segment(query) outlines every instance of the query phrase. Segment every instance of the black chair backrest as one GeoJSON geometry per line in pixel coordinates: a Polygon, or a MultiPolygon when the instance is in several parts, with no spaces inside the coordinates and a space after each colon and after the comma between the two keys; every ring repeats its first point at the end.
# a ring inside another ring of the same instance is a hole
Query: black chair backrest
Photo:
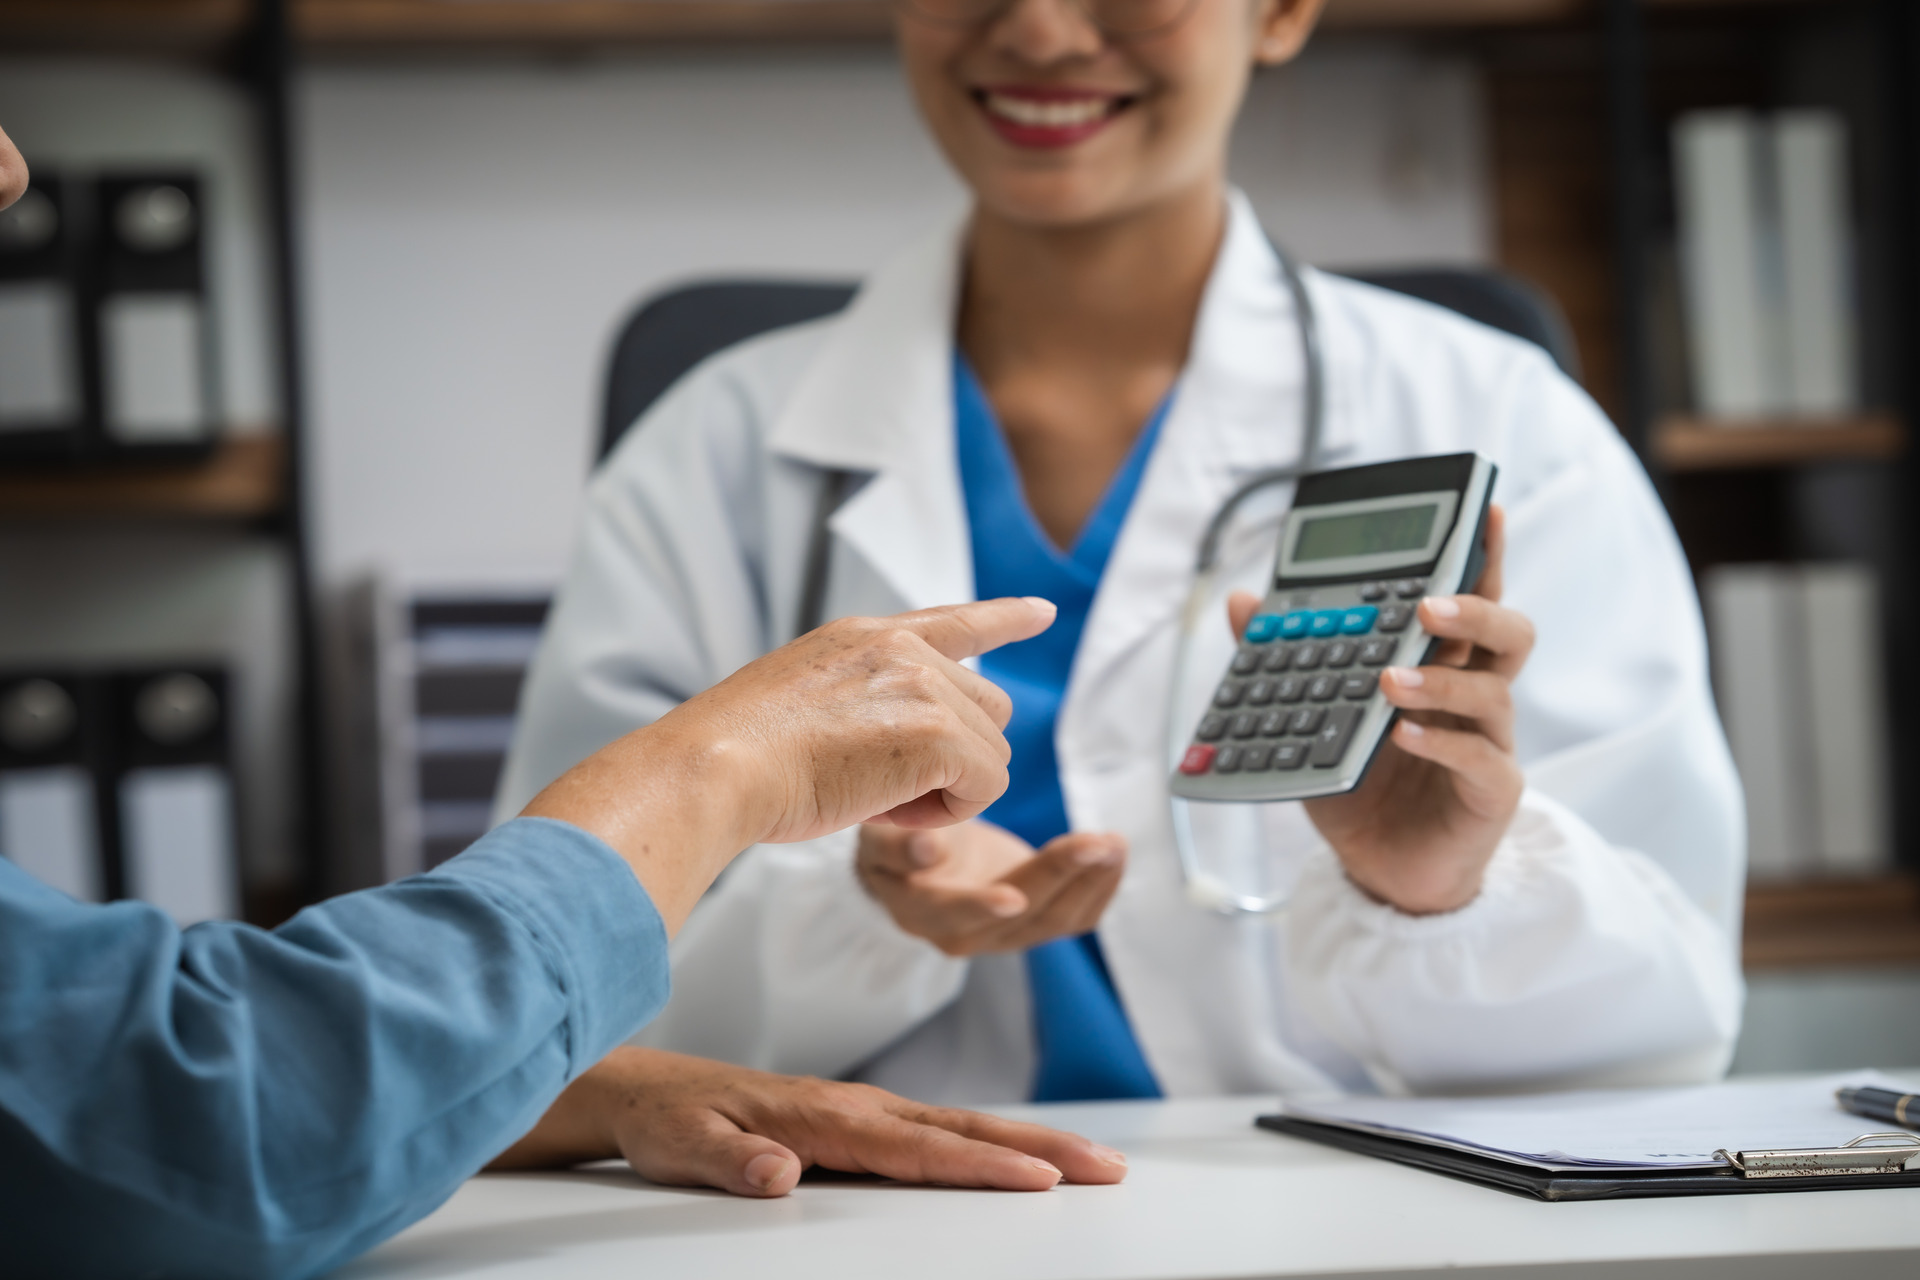
{"type": "Polygon", "coordinates": [[[623,434],[672,384],[707,357],[764,332],[816,319],[843,310],[857,289],[853,284],[832,282],[728,281],[689,284],[657,295],[643,303],[627,320],[615,344],[604,400],[600,458],[607,457],[623,434]]]}
{"type": "Polygon", "coordinates": [[[1434,268],[1342,272],[1349,278],[1430,302],[1542,347],[1568,377],[1580,380],[1578,352],[1569,326],[1558,304],[1541,289],[1517,277],[1493,269],[1444,267],[1434,268]]]}
{"type": "MultiPolygon", "coordinates": [[[[720,281],[684,285],[647,300],[626,322],[615,344],[604,401],[600,457],[608,456],[628,428],[676,381],[706,357],[761,333],[842,311],[855,292],[855,284],[826,282],[720,281]]],[[[1570,376],[1578,377],[1577,355],[1565,318],[1547,294],[1513,276],[1487,269],[1437,268],[1431,269],[1345,273],[1352,278],[1434,303],[1542,346],[1570,376]]]]}

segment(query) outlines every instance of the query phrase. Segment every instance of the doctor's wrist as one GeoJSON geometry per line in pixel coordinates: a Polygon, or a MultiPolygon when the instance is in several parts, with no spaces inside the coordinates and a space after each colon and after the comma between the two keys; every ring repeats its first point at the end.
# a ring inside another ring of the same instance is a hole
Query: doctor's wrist
{"type": "Polygon", "coordinates": [[[1385,868],[1361,865],[1342,857],[1346,878],[1365,898],[1409,916],[1428,916],[1445,914],[1464,909],[1480,895],[1491,853],[1466,860],[1446,859],[1409,859],[1410,865],[1385,868]]]}

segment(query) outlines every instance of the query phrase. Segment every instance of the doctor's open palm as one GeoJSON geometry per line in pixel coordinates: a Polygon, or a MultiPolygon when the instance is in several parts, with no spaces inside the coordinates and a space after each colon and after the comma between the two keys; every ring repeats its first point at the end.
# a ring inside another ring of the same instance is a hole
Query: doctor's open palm
{"type": "MultiPolygon", "coordinates": [[[[1432,662],[1419,668],[1388,668],[1381,680],[1382,693],[1403,712],[1360,787],[1346,794],[1305,802],[1308,815],[1342,861],[1348,877],[1368,894],[1412,915],[1457,910],[1478,895],[1485,869],[1517,810],[1524,786],[1524,775],[1514,753],[1514,710],[1510,688],[1532,650],[1535,630],[1526,615],[1501,605],[1505,511],[1491,507],[1486,528],[1486,565],[1474,594],[1426,598],[1417,613],[1426,632],[1444,641],[1432,662]]],[[[1243,632],[1259,599],[1238,591],[1228,604],[1235,635],[1243,632]]]]}
{"type": "Polygon", "coordinates": [[[1126,844],[1118,833],[1074,832],[1058,837],[1036,851],[1026,841],[993,824],[977,819],[947,828],[918,832],[874,823],[862,828],[855,868],[862,886],[886,909],[900,928],[957,957],[1024,949],[1093,930],[1117,888],[1125,868],[1126,844]]]}

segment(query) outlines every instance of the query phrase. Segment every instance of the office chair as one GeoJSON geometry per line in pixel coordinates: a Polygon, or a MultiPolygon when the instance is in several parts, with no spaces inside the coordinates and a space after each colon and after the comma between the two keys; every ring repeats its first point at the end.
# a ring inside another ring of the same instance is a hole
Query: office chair
{"type": "MultiPolygon", "coordinates": [[[[708,356],[761,333],[833,314],[846,306],[857,287],[846,282],[710,281],[677,287],[645,301],[624,325],[614,346],[603,405],[600,458],[605,458],[632,424],[679,378],[708,356]]],[[[1579,378],[1577,353],[1563,313],[1546,293],[1519,279],[1493,269],[1437,268],[1343,273],[1350,278],[1434,303],[1541,346],[1569,376],[1579,378]]]]}

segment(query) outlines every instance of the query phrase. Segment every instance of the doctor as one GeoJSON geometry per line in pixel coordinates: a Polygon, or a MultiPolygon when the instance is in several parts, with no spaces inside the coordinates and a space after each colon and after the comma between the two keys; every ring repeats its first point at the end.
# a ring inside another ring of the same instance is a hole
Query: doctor
{"type": "MultiPolygon", "coordinates": [[[[1197,810],[1201,840],[1266,862],[1293,890],[1282,916],[1228,918],[1189,905],[1173,851],[1163,730],[1173,707],[1193,708],[1232,653],[1228,627],[1211,627],[1176,688],[1176,625],[1200,534],[1223,499],[1249,474],[1301,461],[1305,372],[1298,315],[1273,248],[1225,174],[1228,133],[1253,66],[1288,62],[1309,37],[1321,0],[903,0],[899,47],[921,114],[974,197],[971,212],[877,271],[843,315],[746,342],[696,369],[649,412],[591,484],[574,563],[530,676],[499,805],[508,814],[577,759],[688,698],[804,627],[819,544],[825,616],[885,613],[954,597],[1041,594],[1061,605],[1053,631],[982,664],[1014,697],[1014,786],[978,823],[922,836],[881,829],[748,853],[702,903],[674,947],[675,998],[643,1042],[771,1069],[860,1078],[933,1102],[1337,1089],[1433,1091],[1707,1079],[1724,1069],[1738,1023],[1737,906],[1742,874],[1740,795],[1708,691],[1699,609],[1673,532],[1635,461],[1591,401],[1535,348],[1425,304],[1307,271],[1325,361],[1325,466],[1476,449],[1502,467],[1482,595],[1423,601],[1420,623],[1451,642],[1434,666],[1390,672],[1381,685],[1408,714],[1361,792],[1310,804],[1197,810]]],[[[1224,550],[1233,586],[1257,589],[1271,563],[1283,489],[1248,507],[1224,550]]]]}

